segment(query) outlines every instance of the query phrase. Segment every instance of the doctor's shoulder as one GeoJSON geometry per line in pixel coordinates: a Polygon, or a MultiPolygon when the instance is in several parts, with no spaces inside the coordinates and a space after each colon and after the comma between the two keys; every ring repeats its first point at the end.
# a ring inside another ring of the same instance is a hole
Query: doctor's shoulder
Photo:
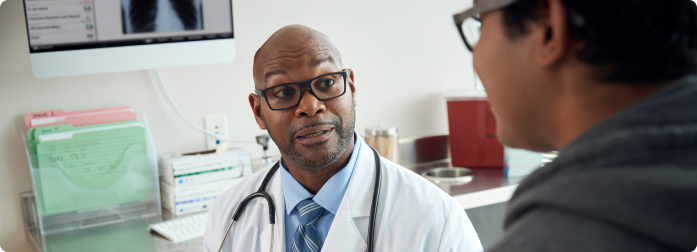
{"type": "Polygon", "coordinates": [[[398,243],[404,243],[403,236],[423,237],[412,246],[419,247],[432,251],[483,251],[482,245],[476,232],[464,209],[455,199],[434,184],[418,174],[410,170],[383,158],[384,170],[383,182],[380,201],[383,206],[389,206],[389,210],[383,208],[384,213],[389,215],[391,230],[403,230],[403,232],[394,233],[395,237],[394,241],[398,243]]]}
{"type": "Polygon", "coordinates": [[[209,210],[209,214],[206,228],[204,232],[204,251],[217,251],[219,245],[223,238],[224,232],[230,223],[233,213],[242,200],[248,195],[256,191],[263,180],[266,174],[272,165],[270,165],[257,172],[252,174],[238,183],[229,188],[224,192],[216,197],[213,201],[209,210]]]}
{"type": "Polygon", "coordinates": [[[421,209],[432,212],[431,215],[435,214],[447,217],[453,207],[459,207],[459,204],[449,195],[439,188],[434,184],[418,174],[408,169],[385,158],[381,158],[386,171],[383,177],[383,182],[388,187],[381,189],[388,195],[393,195],[397,198],[403,198],[409,200],[401,201],[395,201],[394,204],[398,204],[408,206],[411,211],[415,211],[421,209]],[[440,213],[432,213],[436,211],[440,213]]]}

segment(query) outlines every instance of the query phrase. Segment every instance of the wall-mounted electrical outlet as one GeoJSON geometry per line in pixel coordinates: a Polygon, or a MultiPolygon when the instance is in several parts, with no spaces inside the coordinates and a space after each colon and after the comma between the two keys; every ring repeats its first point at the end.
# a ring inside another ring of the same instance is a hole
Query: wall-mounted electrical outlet
{"type": "MultiPolygon", "coordinates": [[[[205,130],[219,135],[225,138],[229,137],[228,132],[227,118],[226,114],[220,114],[218,115],[209,115],[204,117],[205,130]]],[[[216,149],[218,144],[222,141],[211,136],[207,136],[207,149],[216,149]]]]}

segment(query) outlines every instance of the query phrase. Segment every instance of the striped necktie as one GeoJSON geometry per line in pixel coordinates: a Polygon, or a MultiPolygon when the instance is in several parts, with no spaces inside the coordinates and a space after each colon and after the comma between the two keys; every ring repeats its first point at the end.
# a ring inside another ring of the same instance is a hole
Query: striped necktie
{"type": "Polygon", "coordinates": [[[324,211],[325,209],[310,198],[302,201],[296,206],[299,212],[300,218],[300,224],[294,236],[293,248],[292,252],[319,252],[322,246],[319,239],[315,225],[319,217],[324,211]]]}

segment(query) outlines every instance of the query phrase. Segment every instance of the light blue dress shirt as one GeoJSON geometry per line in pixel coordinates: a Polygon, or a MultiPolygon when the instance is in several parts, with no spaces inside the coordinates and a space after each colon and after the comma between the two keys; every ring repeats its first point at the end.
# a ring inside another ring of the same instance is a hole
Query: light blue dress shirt
{"type": "Polygon", "coordinates": [[[326,238],[334,218],[338,210],[350,180],[362,142],[358,140],[359,135],[354,132],[354,148],[348,164],[326,182],[316,195],[310,193],[292,176],[284,166],[284,162],[280,161],[281,182],[285,203],[286,213],[285,224],[286,252],[292,252],[292,246],[295,233],[300,223],[298,210],[296,208],[297,204],[303,200],[309,198],[314,198],[312,199],[326,210],[319,218],[315,226],[318,232],[320,243],[323,244],[326,238]]]}

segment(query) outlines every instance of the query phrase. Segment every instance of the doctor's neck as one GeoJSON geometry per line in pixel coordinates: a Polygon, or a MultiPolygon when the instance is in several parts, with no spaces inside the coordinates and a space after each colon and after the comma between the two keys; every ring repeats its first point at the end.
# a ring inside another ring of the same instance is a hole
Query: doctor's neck
{"type": "Polygon", "coordinates": [[[325,166],[317,168],[313,168],[305,167],[287,158],[285,154],[282,154],[285,165],[291,175],[309,192],[314,195],[320,190],[329,179],[344,168],[348,163],[351,157],[354,147],[354,140],[352,139],[348,147],[341,153],[337,159],[325,166]]]}

